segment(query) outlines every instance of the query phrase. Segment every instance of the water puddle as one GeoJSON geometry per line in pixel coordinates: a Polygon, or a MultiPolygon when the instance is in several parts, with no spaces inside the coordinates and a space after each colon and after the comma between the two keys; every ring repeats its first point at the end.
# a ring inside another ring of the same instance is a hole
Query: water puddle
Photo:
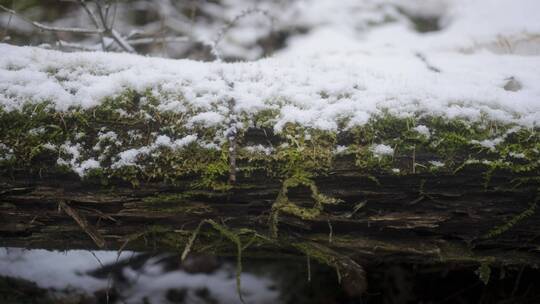
{"type": "MultiPolygon", "coordinates": [[[[119,255],[114,251],[97,251],[71,250],[64,252],[37,249],[29,250],[14,248],[1,248],[0,253],[0,275],[5,280],[18,281],[26,290],[33,284],[37,292],[46,296],[40,300],[47,302],[47,297],[52,301],[106,302],[108,297],[109,303],[234,303],[239,302],[236,286],[236,269],[233,262],[210,256],[191,256],[184,263],[180,263],[178,255],[164,254],[153,255],[131,252],[123,252],[119,255]],[[21,284],[25,281],[32,284],[21,284]]],[[[261,265],[249,263],[250,267],[241,275],[242,293],[245,301],[251,303],[279,303],[280,293],[271,269],[260,271],[261,265]]],[[[24,299],[25,290],[21,293],[14,289],[11,298],[23,301],[40,301],[35,299],[24,299]]]]}
{"type": "MultiPolygon", "coordinates": [[[[109,303],[113,304],[200,303],[224,304],[241,303],[237,290],[236,279],[236,257],[220,257],[192,254],[182,263],[178,254],[125,252],[79,250],[57,251],[0,247],[0,304],[36,303],[73,304],[109,303]]],[[[369,286],[367,293],[359,298],[347,291],[346,283],[339,284],[335,269],[301,258],[278,258],[266,259],[245,257],[242,261],[241,288],[243,299],[250,304],[301,303],[452,303],[497,303],[504,298],[508,303],[540,303],[540,269],[507,266],[502,268],[491,267],[488,285],[480,279],[476,267],[450,267],[446,265],[375,264],[365,267],[369,286]]]]}

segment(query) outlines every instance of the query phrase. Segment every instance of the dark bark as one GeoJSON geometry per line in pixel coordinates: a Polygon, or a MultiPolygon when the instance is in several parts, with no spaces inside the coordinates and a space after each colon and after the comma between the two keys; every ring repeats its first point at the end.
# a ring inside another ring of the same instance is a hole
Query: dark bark
{"type": "MultiPolygon", "coordinates": [[[[337,162],[332,172],[315,180],[320,192],[342,200],[340,204],[326,206],[324,212],[311,221],[280,212],[279,237],[276,241],[253,247],[245,252],[255,256],[269,254],[301,255],[310,249],[297,250],[300,243],[314,247],[321,246],[340,255],[349,257],[361,264],[382,262],[447,263],[468,265],[482,263],[503,265],[516,264],[535,266],[540,263],[540,217],[536,211],[537,185],[525,184],[511,188],[510,183],[516,176],[503,172],[495,172],[487,190],[484,186],[483,172],[471,168],[456,174],[428,174],[363,176],[356,170],[350,170],[350,162],[337,162]]],[[[0,241],[2,246],[40,247],[53,249],[92,248],[152,250],[183,250],[190,232],[204,219],[212,219],[234,231],[239,228],[249,228],[269,237],[269,213],[281,187],[281,181],[268,179],[262,174],[255,174],[248,178],[239,176],[234,188],[225,192],[190,189],[155,183],[143,184],[136,189],[120,183],[105,188],[87,181],[82,183],[72,176],[19,177],[2,178],[0,193],[0,241]],[[162,242],[162,233],[176,233],[183,235],[176,242],[162,242]]],[[[289,190],[289,199],[296,204],[308,208],[313,205],[309,190],[301,187],[289,190]]],[[[229,248],[214,246],[212,251],[225,254],[235,254],[229,248]]],[[[197,242],[211,241],[208,236],[197,242]]]]}

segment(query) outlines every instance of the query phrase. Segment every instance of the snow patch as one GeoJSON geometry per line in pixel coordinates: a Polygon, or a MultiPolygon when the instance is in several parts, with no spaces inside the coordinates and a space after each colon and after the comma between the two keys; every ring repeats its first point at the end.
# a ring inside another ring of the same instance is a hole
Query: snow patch
{"type": "Polygon", "coordinates": [[[424,125],[419,125],[412,129],[414,130],[420,134],[424,136],[429,139],[431,135],[431,133],[428,127],[424,125]]]}
{"type": "Polygon", "coordinates": [[[375,156],[381,158],[379,157],[388,156],[393,156],[394,152],[394,149],[391,147],[387,145],[381,144],[376,144],[378,145],[373,145],[370,149],[375,156]]]}

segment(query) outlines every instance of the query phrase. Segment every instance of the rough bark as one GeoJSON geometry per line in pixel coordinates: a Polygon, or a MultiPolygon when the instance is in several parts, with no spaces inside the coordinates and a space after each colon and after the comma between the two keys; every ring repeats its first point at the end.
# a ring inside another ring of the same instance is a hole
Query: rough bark
{"type": "MultiPolygon", "coordinates": [[[[488,188],[484,188],[483,172],[471,168],[455,174],[428,174],[364,176],[351,168],[350,160],[344,159],[336,163],[330,174],[314,179],[320,193],[343,200],[337,205],[325,205],[324,211],[313,219],[303,219],[281,212],[279,218],[279,236],[275,240],[270,236],[269,217],[272,206],[280,190],[281,181],[268,179],[263,175],[254,174],[248,178],[239,176],[236,184],[228,191],[197,190],[155,183],[142,184],[137,188],[119,183],[105,188],[87,181],[82,182],[70,175],[33,177],[23,176],[2,177],[0,189],[0,241],[2,246],[19,246],[55,249],[92,248],[151,250],[155,249],[180,251],[184,249],[193,230],[205,219],[211,219],[233,232],[243,233],[241,228],[247,228],[261,236],[262,242],[252,242],[246,253],[255,256],[271,254],[300,255],[328,251],[350,258],[360,264],[386,262],[445,263],[468,265],[487,263],[493,265],[540,265],[540,215],[536,212],[537,186],[524,184],[510,189],[510,181],[516,177],[504,172],[494,172],[488,188]]],[[[217,252],[223,254],[234,254],[234,246],[222,246],[213,239],[224,239],[218,234],[210,235],[211,227],[202,227],[202,236],[196,240],[193,250],[217,252]]],[[[299,187],[289,190],[289,201],[309,209],[313,204],[309,189],[299,187]]]]}

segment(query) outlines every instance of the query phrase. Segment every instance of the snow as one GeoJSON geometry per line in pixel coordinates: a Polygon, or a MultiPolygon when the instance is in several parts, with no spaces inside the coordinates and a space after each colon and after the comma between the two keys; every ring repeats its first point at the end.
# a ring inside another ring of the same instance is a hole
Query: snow
{"type": "Polygon", "coordinates": [[[510,156],[515,158],[522,159],[526,158],[526,155],[524,153],[520,153],[510,152],[509,155],[510,156]]]}
{"type": "MultiPolygon", "coordinates": [[[[213,126],[221,124],[230,113],[225,103],[232,95],[236,102],[235,112],[251,115],[265,109],[280,109],[275,128],[278,132],[288,122],[296,122],[309,127],[327,130],[337,130],[338,119],[349,119],[349,127],[365,123],[369,118],[386,110],[402,116],[423,114],[466,119],[474,121],[484,116],[491,120],[531,127],[537,125],[540,117],[540,58],[536,56],[502,55],[485,51],[477,54],[465,54],[445,52],[435,52],[429,55],[430,62],[442,70],[441,74],[431,71],[414,54],[400,50],[380,52],[352,51],[345,53],[328,53],[302,57],[288,57],[270,58],[250,63],[205,63],[186,60],[170,60],[122,54],[88,53],[65,53],[28,47],[16,47],[0,43],[0,50],[4,55],[0,60],[0,106],[8,110],[20,108],[24,103],[48,101],[59,111],[75,107],[89,108],[100,104],[105,98],[117,95],[128,89],[139,91],[154,89],[158,95],[192,96],[181,102],[190,110],[189,122],[194,125],[213,126]],[[504,90],[504,80],[510,76],[519,79],[523,87],[515,92],[504,90]],[[18,62],[17,69],[13,69],[13,62],[18,62]],[[235,84],[232,88],[227,85],[231,82],[235,84]]],[[[168,109],[185,112],[184,106],[168,109]]]]}
{"type": "Polygon", "coordinates": [[[429,163],[433,166],[437,168],[443,167],[446,165],[443,162],[439,161],[429,161],[429,163]]]}
{"type": "MultiPolygon", "coordinates": [[[[57,164],[67,166],[69,167],[76,173],[81,177],[85,176],[89,170],[94,169],[101,168],[99,161],[91,158],[85,160],[81,160],[81,144],[79,143],[74,144],[70,141],[67,141],[59,147],[59,150],[69,155],[71,159],[66,160],[60,156],[57,160],[57,164]]],[[[56,150],[55,146],[48,143],[43,146],[43,147],[50,150],[56,150]]]]}
{"type": "Polygon", "coordinates": [[[123,151],[118,154],[118,160],[110,166],[114,169],[120,168],[126,166],[138,166],[137,161],[140,155],[147,155],[151,153],[159,148],[169,148],[174,150],[178,150],[196,141],[198,136],[194,135],[188,135],[182,138],[172,141],[170,137],[166,135],[159,135],[154,142],[154,143],[149,146],[145,146],[136,149],[134,148],[123,151]]]}
{"type": "Polygon", "coordinates": [[[212,112],[203,112],[205,113],[201,113],[194,116],[188,121],[188,126],[192,126],[196,124],[201,124],[208,127],[219,125],[225,119],[224,116],[218,113],[212,112]]]}
{"type": "Polygon", "coordinates": [[[109,140],[115,142],[118,140],[118,137],[116,133],[112,131],[109,131],[104,133],[102,132],[101,131],[98,135],[100,141],[109,140]]]}
{"type": "Polygon", "coordinates": [[[84,160],[79,166],[75,167],[74,171],[80,176],[84,176],[88,170],[93,169],[101,168],[100,164],[97,160],[93,159],[87,159],[89,160],[84,160]]]}
{"type": "Polygon", "coordinates": [[[485,148],[487,148],[493,151],[495,151],[496,146],[504,141],[504,138],[498,137],[498,138],[482,140],[483,141],[473,140],[472,139],[471,143],[480,145],[481,146],[485,148]]]}
{"type": "Polygon", "coordinates": [[[431,133],[428,127],[424,125],[419,125],[413,128],[415,131],[429,139],[431,135],[431,133]]]}
{"type": "Polygon", "coordinates": [[[9,160],[14,157],[13,152],[14,152],[12,148],[9,147],[3,143],[0,142],[0,151],[4,154],[0,156],[0,160],[9,160]]]}
{"type": "Polygon", "coordinates": [[[344,145],[337,145],[334,153],[337,154],[343,154],[347,152],[348,147],[344,145]]]}
{"type": "Polygon", "coordinates": [[[392,156],[394,153],[394,149],[391,147],[387,145],[381,144],[376,144],[378,145],[373,145],[371,148],[372,153],[377,157],[388,156],[392,156]]]}
{"type": "Polygon", "coordinates": [[[495,53],[540,55],[540,19],[538,15],[540,8],[540,2],[533,0],[508,1],[504,0],[433,0],[426,1],[400,0],[393,1],[341,1],[331,9],[332,1],[318,1],[312,5],[311,14],[313,20],[323,20],[319,23],[309,24],[312,29],[308,35],[295,37],[289,41],[290,45],[284,52],[302,54],[319,52],[321,48],[327,51],[339,51],[345,49],[361,49],[366,50],[397,49],[426,52],[441,51],[448,51],[464,53],[476,53],[486,49],[495,53]],[[437,18],[441,30],[425,33],[416,32],[408,18],[396,9],[403,11],[412,16],[437,18]],[[371,20],[369,16],[355,14],[356,10],[371,11],[376,18],[371,20]],[[389,22],[376,22],[377,18],[394,20],[389,22]]]}
{"type": "Polygon", "coordinates": [[[261,153],[265,155],[271,155],[271,153],[275,150],[271,147],[269,147],[258,144],[259,145],[247,146],[245,147],[246,151],[250,152],[251,153],[261,153]]]}
{"type": "MultiPolygon", "coordinates": [[[[215,128],[218,143],[227,136],[231,121],[241,118],[236,128],[244,128],[255,125],[256,115],[265,110],[275,111],[277,115],[269,120],[278,134],[289,123],[297,123],[305,127],[337,132],[367,123],[371,119],[386,112],[401,117],[438,116],[451,119],[456,118],[473,122],[490,121],[537,129],[540,118],[540,0],[426,0],[377,0],[363,1],[303,0],[280,4],[262,0],[254,7],[275,11],[281,6],[290,7],[272,21],[274,28],[306,28],[306,33],[293,35],[285,41],[286,47],[270,57],[250,62],[225,63],[166,59],[124,54],[94,52],[64,53],[32,47],[17,47],[0,43],[0,108],[6,111],[17,110],[27,103],[50,102],[50,106],[59,112],[76,108],[88,109],[99,105],[106,99],[130,90],[151,93],[160,103],[156,110],[181,113],[187,122],[186,129],[215,128]],[[437,19],[439,28],[423,34],[416,31],[411,16],[437,19]]],[[[260,50],[246,49],[249,42],[265,36],[268,21],[259,15],[243,18],[219,45],[220,53],[253,59],[260,50]]],[[[176,140],[159,133],[155,142],[145,147],[127,149],[118,154],[113,168],[136,164],[139,155],[149,154],[161,146],[179,150],[198,139],[192,135],[176,140]]],[[[96,159],[80,159],[79,143],[67,143],[61,148],[71,155],[71,160],[59,159],[59,163],[68,165],[81,175],[100,164],[96,159]]],[[[205,8],[210,15],[222,13],[232,20],[246,1],[228,0],[223,2],[225,12],[220,12],[218,6],[205,8]]],[[[208,44],[212,44],[215,27],[196,21],[192,31],[208,44]]],[[[392,155],[391,147],[376,144],[372,151],[377,155],[392,155]]],[[[429,139],[431,132],[425,125],[418,125],[412,129],[429,139]]],[[[473,143],[494,150],[498,142],[494,139],[473,143]]],[[[104,131],[99,140],[116,141],[116,135],[104,131]]],[[[217,147],[216,143],[206,142],[202,146],[217,147]]]]}
{"type": "MultiPolygon", "coordinates": [[[[310,27],[308,34],[295,36],[287,41],[287,47],[272,57],[251,62],[229,64],[219,62],[205,63],[186,60],[169,60],[122,54],[86,53],[63,53],[35,48],[0,45],[0,106],[6,109],[18,109],[26,102],[51,101],[57,110],[66,110],[72,107],[90,108],[101,103],[104,98],[117,95],[128,89],[139,91],[151,89],[162,102],[158,109],[190,113],[188,126],[220,126],[231,113],[225,103],[232,97],[235,101],[235,112],[252,115],[262,110],[280,108],[280,113],[275,124],[277,132],[289,121],[324,130],[337,130],[337,120],[348,119],[348,127],[365,124],[371,117],[386,109],[402,116],[423,114],[477,120],[485,115],[488,119],[531,127],[536,125],[540,117],[540,53],[534,43],[540,35],[540,2],[533,0],[508,1],[500,0],[438,0],[422,1],[384,0],[356,1],[307,0],[290,3],[292,10],[277,17],[276,23],[310,27]],[[419,34],[399,9],[415,15],[440,18],[441,31],[419,34]],[[508,78],[519,82],[520,89],[510,91],[505,89],[508,78]],[[512,41],[521,41],[530,37],[528,49],[524,44],[512,45],[512,41]],[[506,50],[501,49],[501,39],[505,39],[506,50]]],[[[229,0],[224,5],[231,17],[241,1],[229,0]]],[[[260,8],[274,9],[274,4],[261,1],[260,8]]]]}
{"type": "Polygon", "coordinates": [[[139,155],[144,154],[148,154],[151,150],[147,147],[141,147],[143,148],[136,149],[134,148],[126,150],[118,154],[119,159],[114,163],[110,167],[114,169],[119,168],[126,166],[136,166],[136,162],[139,155]]]}

